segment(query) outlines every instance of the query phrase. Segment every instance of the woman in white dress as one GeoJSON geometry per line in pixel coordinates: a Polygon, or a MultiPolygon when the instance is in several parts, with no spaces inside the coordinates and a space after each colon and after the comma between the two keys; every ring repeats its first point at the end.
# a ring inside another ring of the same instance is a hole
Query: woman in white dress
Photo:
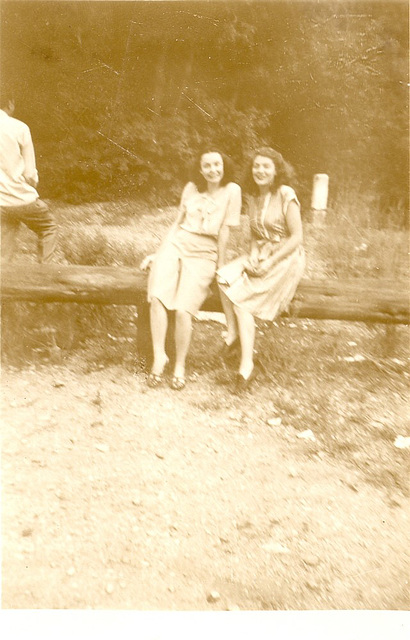
{"type": "Polygon", "coordinates": [[[233,355],[240,350],[241,355],[239,370],[236,377],[235,392],[240,393],[250,386],[257,374],[253,356],[255,337],[255,317],[267,321],[272,321],[287,308],[293,297],[305,267],[305,253],[302,245],[303,237],[299,202],[294,190],[290,185],[294,171],[278,152],[268,147],[258,149],[254,157],[245,189],[250,195],[248,202],[248,211],[251,233],[251,244],[249,253],[240,257],[218,270],[217,275],[228,328],[224,350],[227,355],[233,355]]]}
{"type": "Polygon", "coordinates": [[[231,181],[231,171],[229,162],[220,152],[212,149],[200,154],[194,166],[193,177],[183,190],[177,218],[156,254],[147,256],[140,265],[143,270],[150,269],[148,288],[148,300],[150,304],[150,319],[154,359],[148,382],[149,387],[156,387],[162,384],[164,370],[169,360],[165,348],[168,319],[167,310],[175,310],[175,348],[176,354],[174,370],[170,385],[175,391],[185,388],[185,362],[191,340],[192,318],[199,310],[206,298],[217,268],[225,264],[225,253],[231,226],[240,226],[241,188],[231,181]]]}

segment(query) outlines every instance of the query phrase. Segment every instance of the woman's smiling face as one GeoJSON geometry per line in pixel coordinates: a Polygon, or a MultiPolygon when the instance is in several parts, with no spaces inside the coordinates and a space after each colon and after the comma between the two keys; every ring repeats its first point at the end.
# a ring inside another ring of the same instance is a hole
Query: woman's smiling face
{"type": "Polygon", "coordinates": [[[200,171],[205,180],[209,183],[214,184],[219,184],[223,178],[224,170],[223,160],[221,155],[217,152],[209,152],[201,155],[200,166],[200,171]]]}
{"type": "Polygon", "coordinates": [[[273,160],[268,157],[258,155],[255,157],[252,168],[252,173],[256,184],[263,187],[270,186],[273,182],[276,175],[276,169],[273,160]]]}

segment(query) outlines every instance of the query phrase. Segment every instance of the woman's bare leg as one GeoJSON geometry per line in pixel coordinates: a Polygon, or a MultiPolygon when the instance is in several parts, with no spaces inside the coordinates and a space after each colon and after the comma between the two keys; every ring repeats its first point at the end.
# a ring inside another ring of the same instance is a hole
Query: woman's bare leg
{"type": "Polygon", "coordinates": [[[167,310],[158,298],[152,298],[150,309],[150,316],[151,332],[153,348],[153,357],[154,355],[152,370],[151,372],[156,375],[161,375],[168,359],[165,350],[165,344],[168,322],[167,310]]]}
{"type": "Polygon", "coordinates": [[[237,319],[241,346],[241,358],[239,372],[246,380],[252,372],[254,365],[253,358],[253,354],[255,339],[255,322],[252,314],[234,305],[234,310],[237,319]]]}
{"type": "Polygon", "coordinates": [[[231,345],[235,341],[239,334],[238,329],[238,324],[236,315],[234,310],[234,306],[230,299],[226,296],[224,292],[220,288],[220,296],[223,309],[225,314],[227,326],[227,335],[225,341],[227,345],[231,345]]]}
{"type": "Polygon", "coordinates": [[[175,316],[175,340],[176,354],[174,372],[174,376],[180,378],[185,378],[185,362],[188,352],[190,344],[192,332],[192,318],[191,314],[185,311],[176,311],[175,316]]]}

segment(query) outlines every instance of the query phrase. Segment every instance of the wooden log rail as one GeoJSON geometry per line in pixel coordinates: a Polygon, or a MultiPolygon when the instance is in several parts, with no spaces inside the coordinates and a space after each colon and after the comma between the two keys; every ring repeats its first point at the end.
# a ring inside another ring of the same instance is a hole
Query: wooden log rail
{"type": "MultiPolygon", "coordinates": [[[[134,268],[28,264],[3,266],[1,274],[1,293],[3,301],[22,301],[38,303],[67,302],[107,305],[136,305],[138,309],[137,334],[137,349],[140,365],[148,370],[152,362],[152,345],[149,324],[149,306],[146,299],[147,275],[134,268]]],[[[330,280],[302,281],[290,306],[288,315],[295,318],[330,319],[396,324],[409,322],[409,300],[404,286],[400,287],[396,283],[376,281],[364,281],[359,279],[351,282],[330,280]]],[[[206,311],[222,311],[219,294],[216,285],[203,306],[206,311]]],[[[174,313],[169,313],[170,328],[167,339],[167,352],[172,361],[174,357],[174,345],[172,337],[174,326],[174,313]]]]}
{"type": "MultiPolygon", "coordinates": [[[[39,303],[58,302],[68,302],[110,305],[130,305],[145,306],[147,276],[137,269],[121,267],[101,267],[77,265],[40,265],[39,264],[11,264],[2,266],[1,277],[1,295],[3,301],[26,301],[39,303]]],[[[397,324],[408,324],[410,315],[409,310],[409,294],[406,285],[392,281],[366,280],[359,279],[344,281],[326,279],[318,280],[303,279],[300,284],[289,310],[289,315],[294,318],[329,319],[397,324]]],[[[219,296],[215,289],[204,304],[203,309],[210,311],[222,311],[219,296]]]]}

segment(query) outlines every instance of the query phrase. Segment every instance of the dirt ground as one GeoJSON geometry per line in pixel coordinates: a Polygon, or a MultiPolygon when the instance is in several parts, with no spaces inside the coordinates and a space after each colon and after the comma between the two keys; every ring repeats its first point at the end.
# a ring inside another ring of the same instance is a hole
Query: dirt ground
{"type": "MultiPolygon", "coordinates": [[[[136,372],[119,364],[91,366],[81,354],[67,356],[61,364],[39,363],[22,368],[3,367],[2,517],[3,567],[3,609],[235,610],[409,609],[409,503],[404,471],[410,451],[394,448],[392,438],[365,439],[355,448],[346,446],[346,426],[349,420],[355,433],[365,428],[354,422],[354,405],[344,406],[338,395],[350,385],[350,394],[360,386],[349,374],[327,379],[326,393],[333,398],[339,421],[332,435],[311,422],[316,409],[303,394],[304,372],[290,389],[264,378],[245,397],[232,396],[227,385],[217,380],[214,367],[191,369],[191,380],[183,391],[147,388],[143,371],[136,372]],[[344,419],[344,446],[334,444],[344,419]],[[314,427],[315,441],[300,437],[305,429],[314,427]],[[387,455],[388,463],[374,480],[377,465],[387,455]]],[[[360,397],[368,418],[396,416],[396,431],[403,434],[407,398],[394,378],[376,393],[371,379],[360,397]]],[[[214,328],[201,336],[201,349],[217,349],[214,328]]],[[[318,386],[325,379],[318,368],[318,386]]]]}

